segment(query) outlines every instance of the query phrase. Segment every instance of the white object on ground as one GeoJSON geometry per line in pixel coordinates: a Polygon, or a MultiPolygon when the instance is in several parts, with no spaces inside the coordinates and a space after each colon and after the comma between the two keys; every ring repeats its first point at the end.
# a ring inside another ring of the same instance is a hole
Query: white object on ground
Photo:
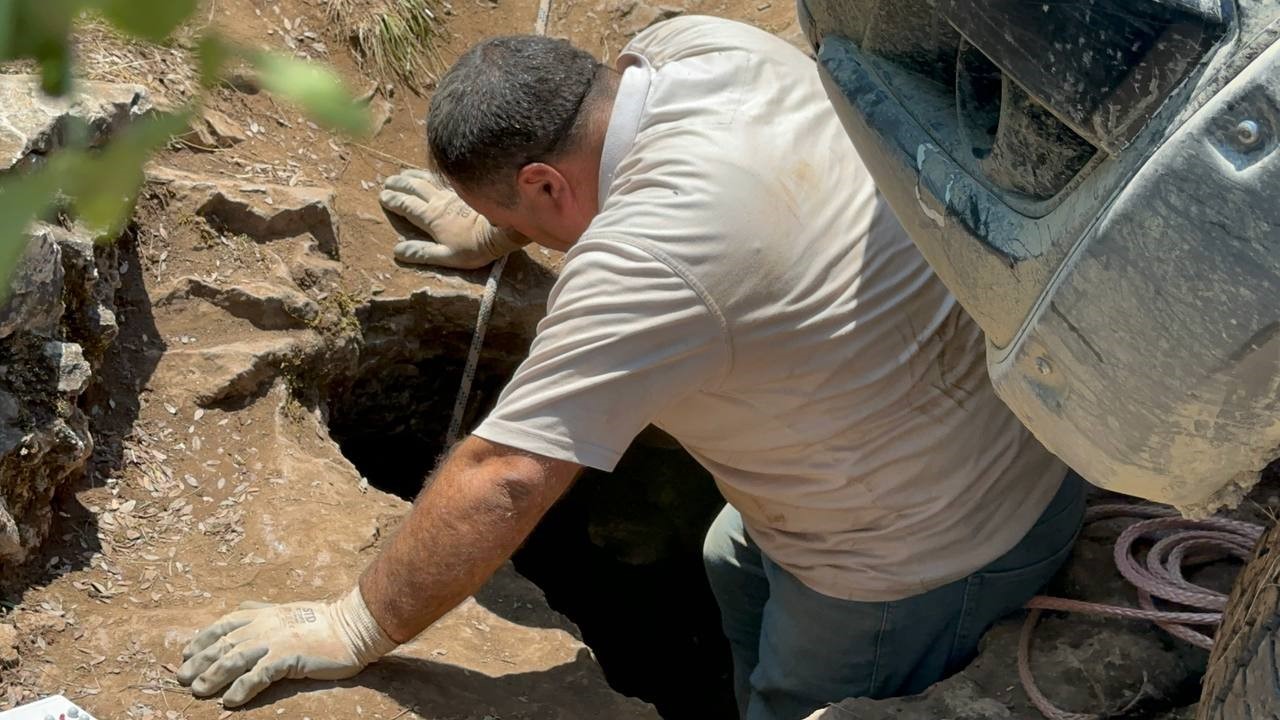
{"type": "Polygon", "coordinates": [[[96,720],[91,714],[73,703],[61,695],[56,695],[0,713],[0,720],[96,720]]]}

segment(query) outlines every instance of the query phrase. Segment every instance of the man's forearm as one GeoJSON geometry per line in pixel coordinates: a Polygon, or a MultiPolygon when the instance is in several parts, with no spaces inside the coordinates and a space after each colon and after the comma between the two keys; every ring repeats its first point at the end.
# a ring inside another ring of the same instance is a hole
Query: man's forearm
{"type": "Polygon", "coordinates": [[[499,446],[471,437],[459,445],[443,463],[389,543],[362,576],[360,584],[365,603],[384,631],[396,642],[408,641],[483,585],[525,539],[542,516],[572,482],[577,469],[530,455],[495,451],[499,446]]]}

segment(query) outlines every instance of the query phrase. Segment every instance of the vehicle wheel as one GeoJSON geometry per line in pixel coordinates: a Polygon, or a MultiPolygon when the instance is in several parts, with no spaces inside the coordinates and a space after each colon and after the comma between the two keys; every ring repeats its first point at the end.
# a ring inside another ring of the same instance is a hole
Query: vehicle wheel
{"type": "Polygon", "coordinates": [[[1197,720],[1260,720],[1264,718],[1280,718],[1280,628],[1280,525],[1276,525],[1262,536],[1254,556],[1236,580],[1205,676],[1197,720]]]}

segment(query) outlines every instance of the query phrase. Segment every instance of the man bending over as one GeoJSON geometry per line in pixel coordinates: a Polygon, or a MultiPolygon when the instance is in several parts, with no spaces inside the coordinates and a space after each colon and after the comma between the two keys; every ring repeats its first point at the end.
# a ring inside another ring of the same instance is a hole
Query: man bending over
{"type": "Polygon", "coordinates": [[[1019,607],[1051,577],[1069,552],[1083,512],[1082,484],[1036,442],[995,396],[986,377],[983,336],[929,268],[879,195],[828,103],[812,61],[777,37],[726,20],[685,16],[641,32],[610,68],[563,41],[530,36],[488,39],[462,56],[441,82],[431,104],[427,131],[432,158],[453,191],[425,172],[393,177],[381,199],[434,236],[396,246],[400,260],[463,267],[480,266],[528,240],[568,253],[529,354],[480,428],[449,452],[393,538],[347,595],[331,603],[298,603],[237,611],[198,634],[178,675],[199,696],[225,690],[224,704],[238,706],[281,677],[344,678],[413,637],[483,585],[586,466],[610,471],[633,438],[650,422],[670,433],[711,472],[729,503],[705,539],[705,562],[733,653],[738,703],[746,720],[795,720],[844,697],[913,694],[966,663],[991,623],[1019,607]]]}

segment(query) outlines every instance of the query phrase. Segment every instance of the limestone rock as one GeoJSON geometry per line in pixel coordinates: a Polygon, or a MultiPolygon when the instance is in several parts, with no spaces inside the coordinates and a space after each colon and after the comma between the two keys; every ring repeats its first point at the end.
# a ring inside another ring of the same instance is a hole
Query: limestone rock
{"type": "Polygon", "coordinates": [[[61,250],[51,230],[46,227],[38,230],[32,235],[28,247],[11,280],[11,294],[9,300],[0,307],[0,341],[19,331],[47,334],[54,331],[62,315],[63,307],[61,296],[64,276],[61,250]]]}
{"type": "Polygon", "coordinates": [[[0,393],[16,396],[20,402],[19,409],[9,421],[0,425],[0,493],[5,503],[0,509],[0,567],[23,562],[31,551],[42,542],[48,531],[51,515],[50,503],[59,486],[81,472],[94,446],[84,413],[63,399],[74,394],[59,391],[58,367],[51,364],[44,348],[45,343],[35,339],[18,343],[6,342],[0,353],[11,365],[9,374],[0,383],[0,393]]]}
{"type": "Polygon", "coordinates": [[[209,131],[220,147],[227,147],[245,141],[248,137],[243,129],[236,122],[226,115],[211,108],[206,108],[201,115],[209,131]]]}
{"type": "Polygon", "coordinates": [[[78,344],[50,341],[44,344],[45,355],[56,369],[56,387],[58,392],[71,395],[78,395],[86,389],[91,378],[91,369],[84,357],[82,349],[78,344]]]}
{"type": "Polygon", "coordinates": [[[143,86],[87,81],[78,82],[75,91],[67,98],[49,98],[40,91],[38,77],[29,75],[0,75],[0,107],[4,107],[4,121],[0,126],[0,169],[23,167],[31,163],[33,157],[45,154],[57,148],[63,142],[67,125],[72,119],[84,122],[89,128],[91,141],[100,141],[113,131],[151,108],[149,96],[143,86]]]}
{"type": "MultiPolygon", "coordinates": [[[[408,292],[387,291],[368,300],[358,311],[367,344],[385,357],[395,356],[408,359],[438,352],[435,348],[441,344],[441,329],[464,333],[463,343],[468,344],[484,286],[458,277],[435,277],[433,282],[421,284],[408,292]]],[[[554,272],[530,257],[531,252],[527,249],[511,255],[500,284],[496,304],[500,311],[493,313],[488,330],[491,341],[486,341],[486,357],[500,347],[518,362],[523,359],[540,320],[545,316],[547,299],[555,278],[554,272]]],[[[306,287],[303,279],[294,276],[300,286],[306,287]]]]}
{"type": "Polygon", "coordinates": [[[228,233],[243,234],[258,242],[267,242],[278,239],[310,234],[322,252],[334,258],[338,258],[338,226],[333,208],[334,192],[331,188],[242,183],[201,176],[166,168],[157,168],[149,171],[148,180],[167,185],[177,194],[193,204],[194,212],[207,220],[211,226],[228,233]]]}
{"type": "Polygon", "coordinates": [[[320,313],[319,304],[295,289],[274,283],[249,282],[228,286],[219,286],[195,277],[185,277],[177,281],[174,288],[157,301],[157,305],[169,305],[185,298],[198,298],[218,307],[233,315],[248,320],[261,330],[282,330],[301,329],[316,321],[320,313]]]}
{"type": "Polygon", "coordinates": [[[114,243],[95,242],[85,229],[77,226],[71,229],[52,227],[47,229],[56,240],[61,250],[63,271],[65,275],[64,290],[65,309],[63,324],[67,333],[81,344],[84,356],[91,365],[96,365],[109,345],[117,336],[119,329],[114,310],[114,294],[120,284],[118,252],[114,243]]]}
{"type": "Polygon", "coordinates": [[[247,135],[242,127],[225,114],[211,108],[204,108],[198,117],[192,120],[190,133],[184,138],[198,149],[214,149],[231,147],[248,139],[247,135]]]}
{"type": "Polygon", "coordinates": [[[60,485],[81,473],[93,446],[86,418],[76,402],[91,383],[93,369],[117,333],[113,297],[119,285],[116,251],[110,245],[97,245],[82,229],[39,224],[31,229],[29,248],[13,279],[13,294],[0,309],[0,567],[22,562],[46,535],[51,516],[49,504],[60,485]]]}
{"type": "Polygon", "coordinates": [[[250,397],[265,390],[267,385],[279,375],[283,366],[290,360],[303,357],[309,351],[307,340],[293,334],[263,334],[242,341],[206,348],[169,350],[157,371],[157,382],[187,389],[199,406],[207,406],[224,401],[250,397]]]}
{"type": "Polygon", "coordinates": [[[922,695],[889,701],[851,700],[813,714],[806,720],[1014,720],[1015,717],[1005,705],[985,695],[982,688],[966,677],[960,676],[953,681],[941,683],[922,695]]]}
{"type": "Polygon", "coordinates": [[[23,552],[23,543],[16,520],[9,511],[2,494],[0,494],[0,558],[20,556],[23,552]]]}

